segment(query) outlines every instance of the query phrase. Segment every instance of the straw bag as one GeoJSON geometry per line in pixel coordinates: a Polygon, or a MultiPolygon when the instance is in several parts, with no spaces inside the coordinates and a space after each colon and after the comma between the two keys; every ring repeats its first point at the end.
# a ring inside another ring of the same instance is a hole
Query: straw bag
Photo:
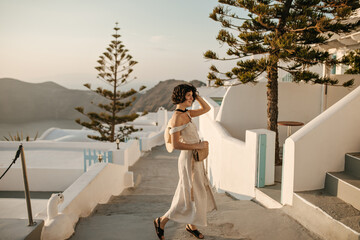
{"type": "Polygon", "coordinates": [[[192,154],[195,161],[202,161],[207,158],[209,152],[209,148],[207,147],[203,149],[198,149],[192,150],[192,154]]]}

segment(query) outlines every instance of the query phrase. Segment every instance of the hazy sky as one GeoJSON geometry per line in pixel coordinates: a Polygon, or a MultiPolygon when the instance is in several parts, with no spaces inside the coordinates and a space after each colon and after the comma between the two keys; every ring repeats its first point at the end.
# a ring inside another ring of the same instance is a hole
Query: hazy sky
{"type": "Polygon", "coordinates": [[[219,23],[215,22],[208,17],[213,8],[219,3],[215,0],[90,0],[0,0],[0,78],[9,77],[29,82],[54,81],[69,88],[75,88],[86,89],[81,85],[87,82],[96,83],[97,72],[94,68],[97,64],[98,58],[112,39],[113,29],[115,22],[119,23],[121,39],[135,60],[139,62],[134,68],[134,75],[138,78],[132,84],[143,84],[151,87],[159,81],[174,78],[188,81],[195,79],[206,81],[209,66],[213,63],[204,59],[202,54],[209,49],[218,51],[221,47],[215,38],[220,28],[219,23]]]}

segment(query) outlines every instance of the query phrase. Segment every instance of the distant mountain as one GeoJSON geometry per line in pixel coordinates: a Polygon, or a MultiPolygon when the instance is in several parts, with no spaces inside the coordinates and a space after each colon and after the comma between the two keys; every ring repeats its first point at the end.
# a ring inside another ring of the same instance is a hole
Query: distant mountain
{"type": "Polygon", "coordinates": [[[32,121],[51,120],[68,120],[78,118],[82,116],[74,109],[77,106],[83,106],[92,111],[99,109],[92,105],[90,101],[101,101],[102,99],[91,91],[71,90],[61,86],[53,82],[35,83],[31,83],[23,82],[15,79],[3,78],[0,81],[0,123],[20,123],[32,121]]]}
{"type": "MultiPolygon", "coordinates": [[[[149,112],[153,112],[157,111],[159,107],[163,107],[168,110],[172,110],[175,109],[175,104],[174,106],[171,100],[171,97],[174,87],[180,84],[185,83],[190,83],[185,81],[179,80],[169,79],[171,80],[161,81],[156,85],[145,93],[137,96],[136,100],[133,104],[132,108],[126,111],[131,113],[147,111],[149,112]]],[[[196,87],[205,86],[207,84],[197,80],[193,80],[189,82],[196,87]]]]}
{"type": "MultiPolygon", "coordinates": [[[[68,89],[53,82],[35,83],[29,83],[14,79],[8,78],[2,78],[0,81],[0,123],[20,123],[47,120],[74,120],[79,117],[87,119],[73,109],[78,106],[83,106],[86,112],[100,110],[90,102],[98,103],[107,101],[100,96],[90,91],[76,90],[68,89]]],[[[131,112],[156,111],[161,105],[169,110],[174,109],[171,99],[171,95],[174,87],[181,83],[186,83],[185,81],[175,80],[166,80],[161,82],[154,87],[142,94],[138,93],[137,98],[132,107],[122,113],[125,114],[131,112]]],[[[194,80],[190,82],[196,87],[206,85],[203,82],[194,80]]]]}

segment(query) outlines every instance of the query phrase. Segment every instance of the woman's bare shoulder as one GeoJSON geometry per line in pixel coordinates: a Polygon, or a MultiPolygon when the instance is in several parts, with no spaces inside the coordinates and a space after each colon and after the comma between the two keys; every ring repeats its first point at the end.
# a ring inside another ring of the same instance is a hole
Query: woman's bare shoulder
{"type": "Polygon", "coordinates": [[[170,127],[175,127],[183,125],[187,123],[186,114],[187,113],[175,112],[174,113],[171,119],[170,120],[170,127]]]}

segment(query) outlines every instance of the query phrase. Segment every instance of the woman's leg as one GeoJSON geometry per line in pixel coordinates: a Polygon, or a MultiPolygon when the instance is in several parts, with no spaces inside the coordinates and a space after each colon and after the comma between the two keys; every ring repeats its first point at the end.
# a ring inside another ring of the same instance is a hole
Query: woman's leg
{"type": "Polygon", "coordinates": [[[155,219],[154,218],[154,222],[156,233],[159,238],[159,239],[163,240],[165,239],[164,236],[164,230],[165,226],[169,219],[167,217],[161,216],[163,217],[159,217],[155,219]]]}
{"type": "MultiPolygon", "coordinates": [[[[187,226],[191,228],[189,229],[194,231],[198,229],[197,228],[195,225],[189,224],[187,226]]],[[[202,239],[204,238],[203,233],[202,235],[199,231],[199,238],[202,239]]]]}
{"type": "Polygon", "coordinates": [[[188,224],[192,230],[197,230],[197,227],[195,225],[189,224],[188,224]]]}
{"type": "Polygon", "coordinates": [[[160,228],[164,229],[166,224],[169,220],[169,218],[163,216],[161,217],[160,218],[160,228]]]}

